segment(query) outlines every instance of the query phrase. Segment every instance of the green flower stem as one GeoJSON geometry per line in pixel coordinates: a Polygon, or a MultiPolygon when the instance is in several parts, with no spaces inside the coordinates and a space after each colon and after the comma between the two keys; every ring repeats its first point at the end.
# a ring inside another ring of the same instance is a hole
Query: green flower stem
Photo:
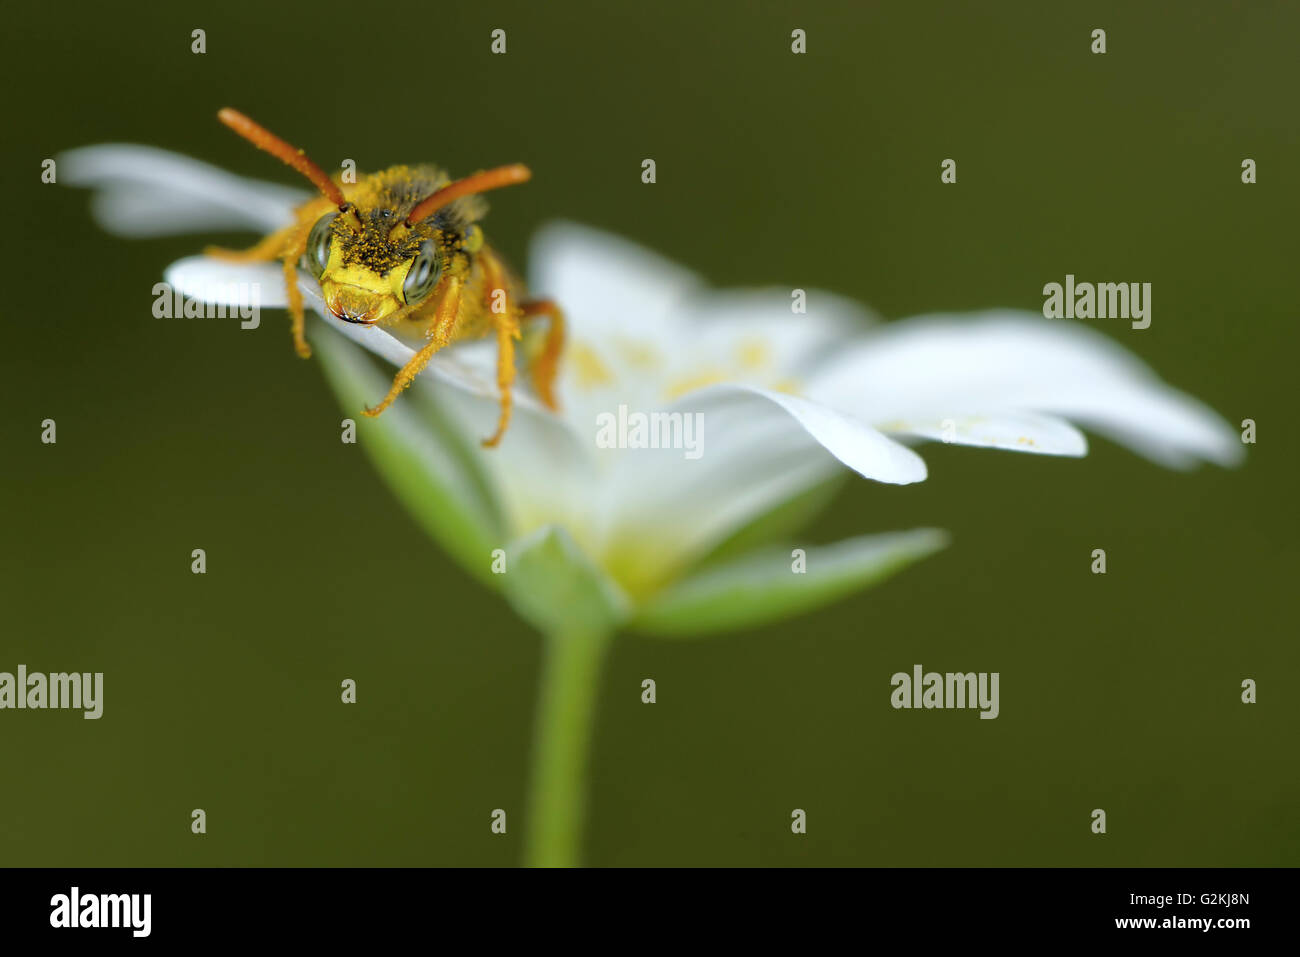
{"type": "Polygon", "coordinates": [[[535,867],[572,867],[580,863],[585,818],[588,759],[603,662],[611,633],[590,626],[562,630],[545,638],[543,667],[535,723],[524,864],[535,867]]]}

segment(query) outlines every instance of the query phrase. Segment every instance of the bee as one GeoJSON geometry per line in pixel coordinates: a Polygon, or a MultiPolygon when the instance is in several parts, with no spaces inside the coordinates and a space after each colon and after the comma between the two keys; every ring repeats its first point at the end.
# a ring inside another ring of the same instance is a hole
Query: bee
{"type": "Polygon", "coordinates": [[[363,414],[377,417],[407,388],[436,352],[455,342],[495,335],[500,412],[495,433],[483,441],[484,447],[496,447],[510,423],[515,372],[514,347],[524,324],[543,316],[549,321],[542,347],[528,365],[534,388],[543,405],[558,410],[553,388],[565,339],[564,316],[556,303],[548,299],[528,299],[522,282],[486,242],[479,224],[487,209],[480,193],[528,181],[532,173],[522,164],[507,165],[455,180],[434,165],[396,166],[349,184],[331,178],[303,153],[234,109],[219,110],[219,121],[302,174],[323,194],[295,210],[295,222],[245,250],[207,249],[208,254],[229,261],[283,261],[293,342],[300,357],[312,355],[304,334],[304,311],[297,273],[303,268],[319,282],[326,306],[333,316],[346,322],[389,327],[405,337],[422,337],[426,342],[397,374],[386,397],[363,414]]]}

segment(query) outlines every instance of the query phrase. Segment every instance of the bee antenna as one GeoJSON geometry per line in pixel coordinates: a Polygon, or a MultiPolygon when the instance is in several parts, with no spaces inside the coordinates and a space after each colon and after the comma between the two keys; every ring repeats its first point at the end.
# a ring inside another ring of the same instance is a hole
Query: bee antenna
{"type": "Polygon", "coordinates": [[[476,173],[451,183],[436,191],[416,205],[407,216],[406,225],[412,226],[427,218],[437,211],[458,199],[490,190],[525,182],[531,178],[531,172],[528,167],[521,164],[514,164],[476,173]]]}
{"type": "Polygon", "coordinates": [[[231,108],[223,108],[218,113],[218,119],[224,124],[258,148],[271,154],[309,179],[325,197],[341,208],[345,206],[347,201],[339,187],[303,151],[292,146],[238,111],[231,108]]]}

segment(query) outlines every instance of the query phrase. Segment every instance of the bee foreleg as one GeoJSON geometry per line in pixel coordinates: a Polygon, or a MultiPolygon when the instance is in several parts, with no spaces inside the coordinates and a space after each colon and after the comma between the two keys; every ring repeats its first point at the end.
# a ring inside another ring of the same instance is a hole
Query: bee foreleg
{"type": "Polygon", "coordinates": [[[308,359],[311,355],[311,350],[305,339],[305,323],[303,299],[298,283],[298,262],[305,250],[311,224],[304,224],[295,227],[286,246],[282,251],[284,276],[291,322],[291,332],[295,348],[300,357],[308,359]]]}
{"type": "Polygon", "coordinates": [[[416,353],[398,373],[388,394],[377,406],[363,410],[364,414],[371,417],[378,416],[404,391],[425,367],[434,354],[448,344],[459,313],[462,282],[459,278],[451,277],[446,280],[447,287],[438,305],[435,317],[429,329],[430,341],[416,353]]]}
{"type": "Polygon", "coordinates": [[[553,300],[545,299],[525,302],[522,307],[523,320],[541,316],[549,317],[548,328],[541,353],[531,362],[530,371],[534,387],[541,401],[552,411],[558,411],[558,404],[554,394],[554,384],[558,371],[558,366],[566,338],[566,327],[563,312],[553,300]]]}
{"type": "Polygon", "coordinates": [[[493,323],[496,330],[498,348],[497,365],[497,383],[500,395],[500,413],[495,433],[482,441],[483,447],[492,448],[499,444],[509,424],[512,413],[512,388],[515,375],[514,354],[514,341],[519,335],[519,324],[517,319],[507,313],[493,316],[493,323]]]}
{"type": "Polygon", "coordinates": [[[286,245],[291,239],[298,226],[292,226],[270,234],[248,249],[235,250],[210,245],[204,249],[204,255],[228,262],[247,262],[270,261],[280,257],[286,245]]]}
{"type": "Polygon", "coordinates": [[[515,376],[514,351],[514,341],[520,337],[520,323],[516,308],[510,300],[504,270],[494,256],[484,254],[483,259],[486,273],[485,296],[489,305],[489,314],[496,333],[498,349],[497,362],[497,382],[500,399],[500,411],[496,431],[492,436],[482,441],[483,447],[492,448],[499,444],[509,424],[512,413],[512,388],[515,376]]]}
{"type": "Polygon", "coordinates": [[[291,330],[296,351],[303,358],[311,357],[311,350],[305,340],[303,302],[297,282],[297,264],[305,249],[309,229],[299,224],[270,234],[253,246],[245,250],[233,250],[212,246],[207,247],[204,251],[205,255],[224,261],[236,263],[266,261],[282,258],[284,262],[284,274],[291,318],[291,330]]]}

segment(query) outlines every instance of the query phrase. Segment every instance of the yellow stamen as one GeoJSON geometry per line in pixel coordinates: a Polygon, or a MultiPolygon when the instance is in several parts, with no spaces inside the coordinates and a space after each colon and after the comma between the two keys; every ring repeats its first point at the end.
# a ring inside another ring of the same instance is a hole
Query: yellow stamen
{"type": "Polygon", "coordinates": [[[711,385],[734,380],[734,376],[729,376],[725,371],[714,368],[708,368],[672,383],[665,392],[665,398],[669,400],[675,399],[687,393],[711,385]]]}
{"type": "Polygon", "coordinates": [[[737,348],[737,360],[741,368],[750,371],[761,369],[769,364],[771,356],[770,346],[763,340],[751,339],[739,344],[737,348]]]}
{"type": "Polygon", "coordinates": [[[776,381],[771,387],[775,391],[792,395],[800,395],[802,390],[798,380],[788,378],[776,381]]]}
{"type": "Polygon", "coordinates": [[[630,366],[646,369],[656,369],[662,364],[662,359],[658,351],[651,344],[634,340],[619,338],[616,343],[622,359],[630,366]]]}
{"type": "Polygon", "coordinates": [[[571,364],[576,383],[580,388],[587,389],[614,382],[614,378],[611,372],[594,350],[584,344],[574,343],[571,347],[568,360],[571,364]]]}

